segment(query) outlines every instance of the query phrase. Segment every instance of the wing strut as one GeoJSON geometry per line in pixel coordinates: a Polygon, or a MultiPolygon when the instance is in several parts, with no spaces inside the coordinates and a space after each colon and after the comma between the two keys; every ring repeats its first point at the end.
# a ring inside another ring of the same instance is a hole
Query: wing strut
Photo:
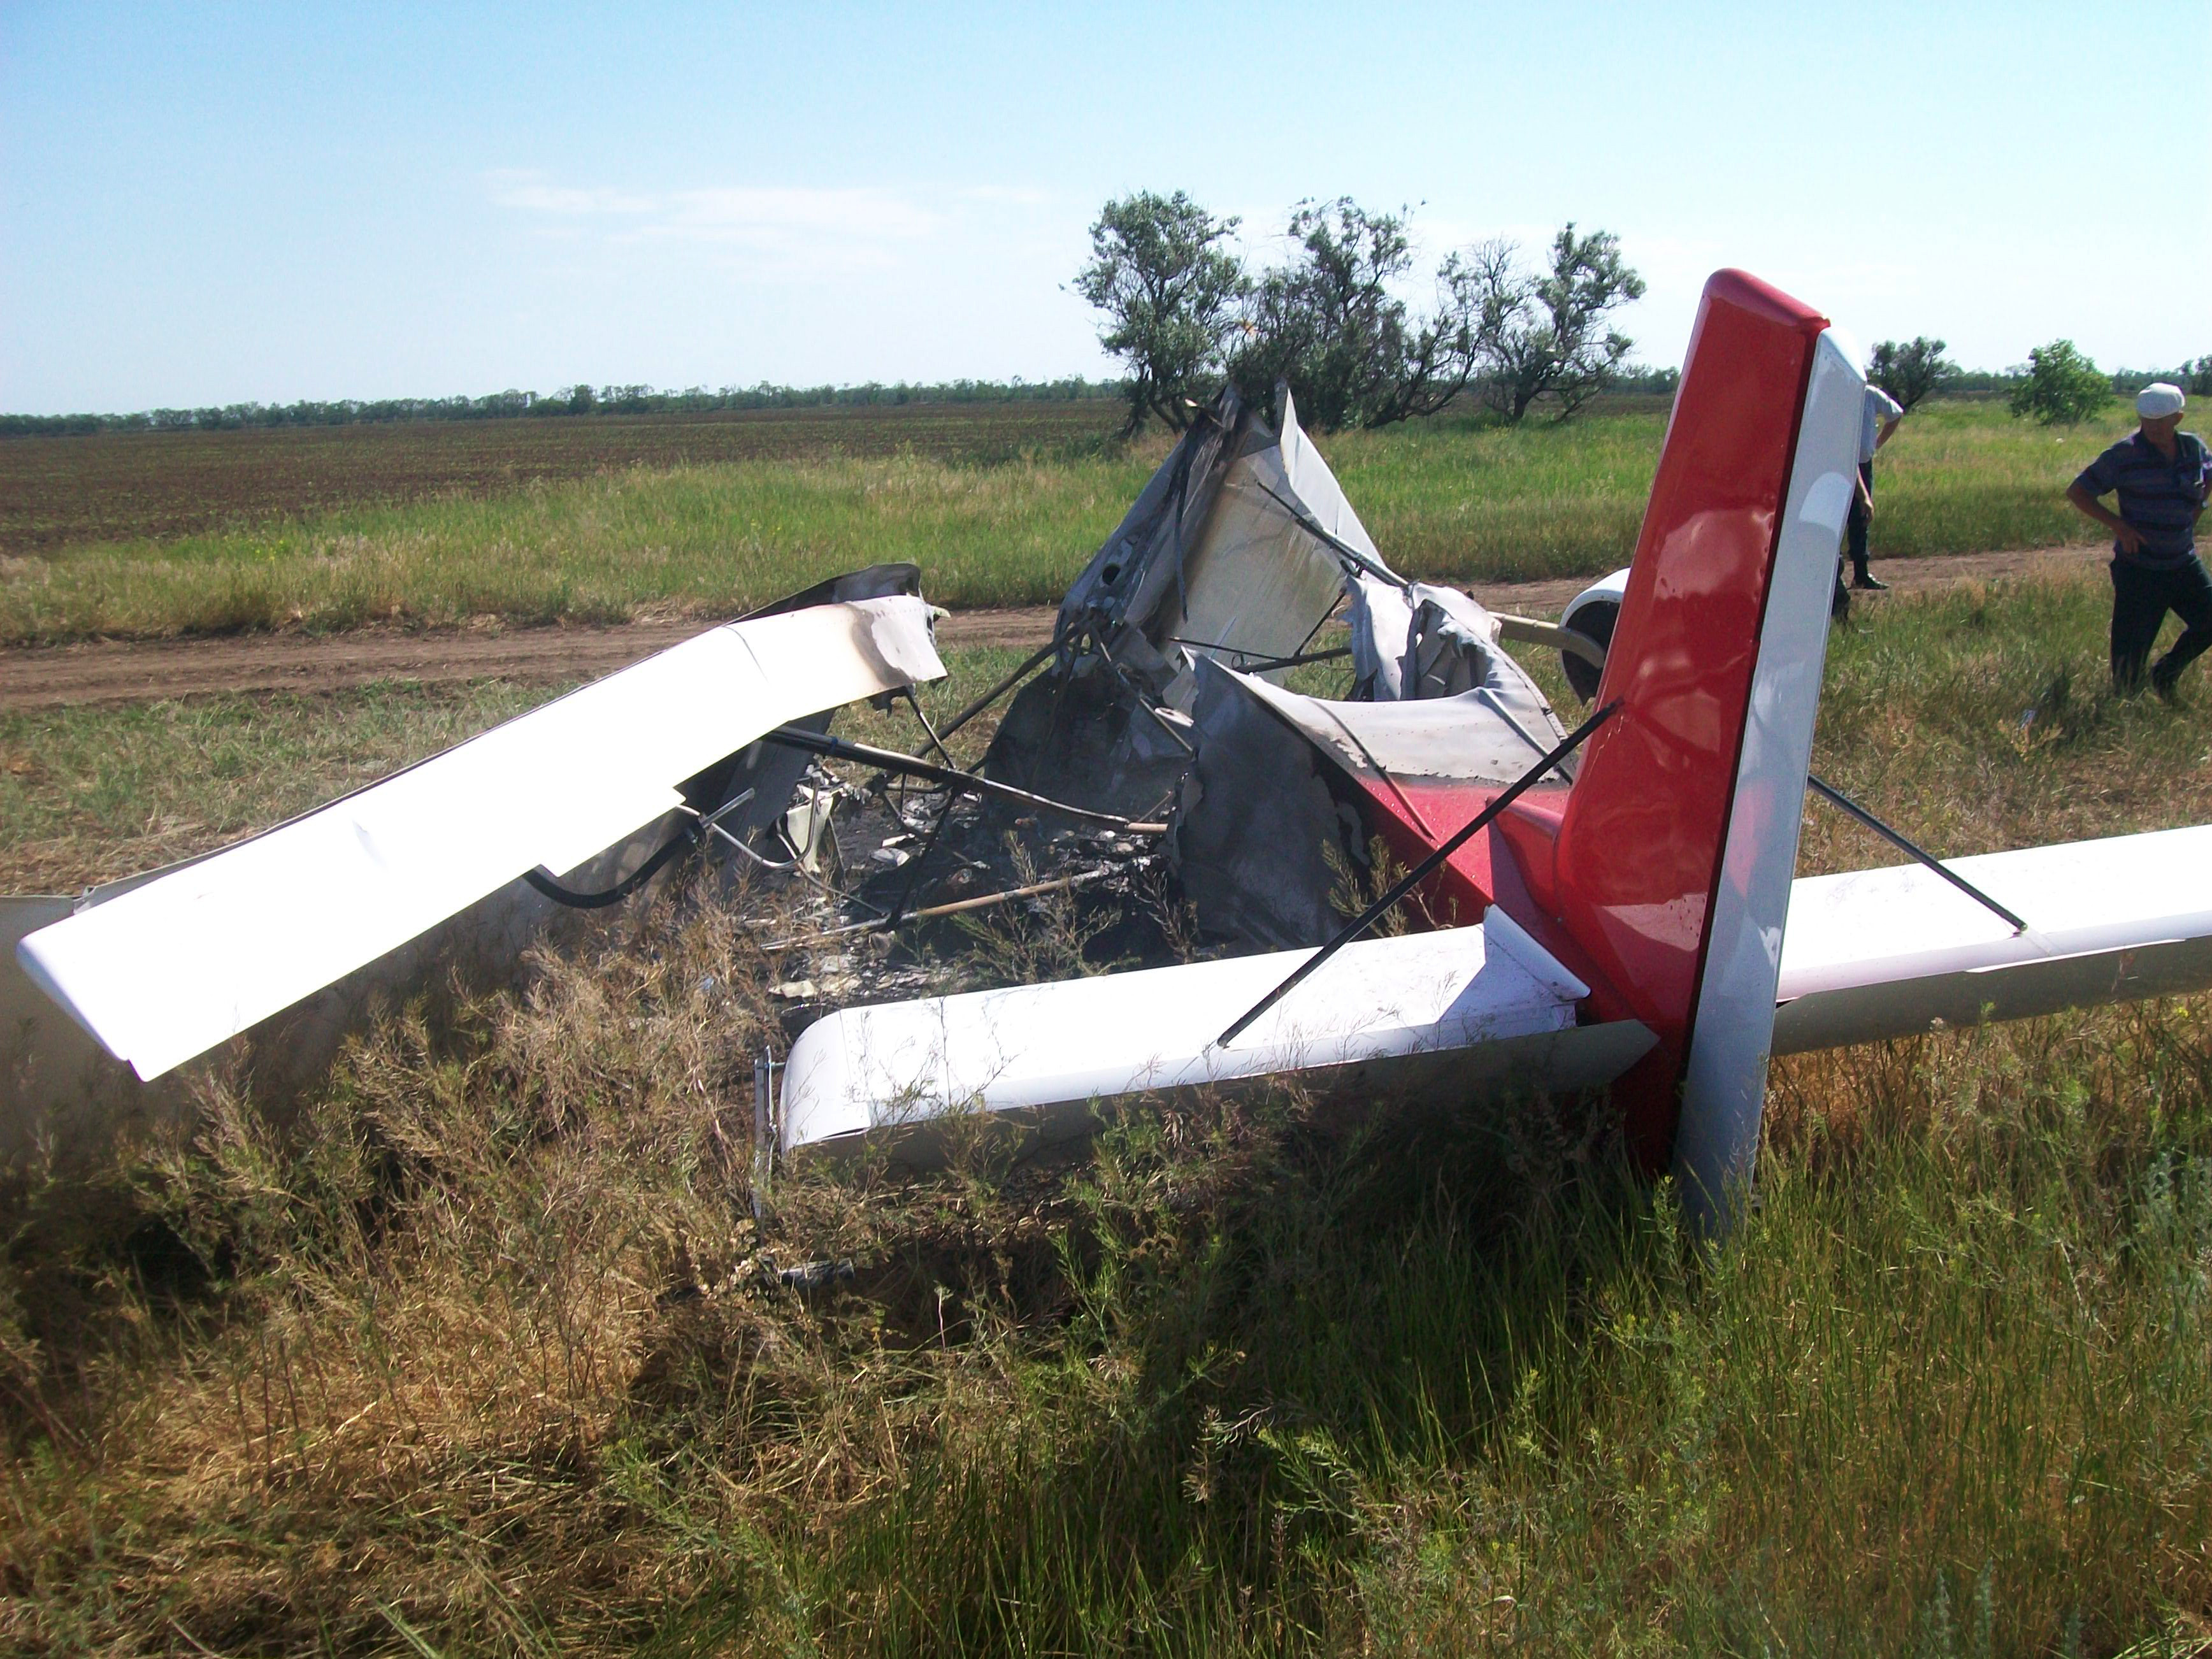
{"type": "Polygon", "coordinates": [[[1575,730],[1497,796],[1468,823],[1443,842],[1402,878],[1224,1031],[1216,1042],[1224,1048],[1243,1031],[1346,945],[1350,944],[1399,902],[1474,835],[1488,826],[1507,806],[1576,750],[1621,708],[1618,699],[1594,712],[1575,730]]]}
{"type": "Polygon", "coordinates": [[[1948,883],[2003,920],[2018,934],[2025,934],[2030,927],[2027,921],[1952,871],[1935,857],[1817,775],[1807,774],[1808,785],[1821,797],[1879,834],[1948,883]]]}

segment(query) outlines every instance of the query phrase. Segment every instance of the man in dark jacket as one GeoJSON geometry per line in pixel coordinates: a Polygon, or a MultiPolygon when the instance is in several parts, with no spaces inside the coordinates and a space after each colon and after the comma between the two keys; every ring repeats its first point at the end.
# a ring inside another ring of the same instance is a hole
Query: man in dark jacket
{"type": "Polygon", "coordinates": [[[2114,605],[2111,628],[2111,660],[2115,690],[2124,696],[2140,690],[2150,651],[2169,609],[2180,618],[2185,629],[2171,649],[2149,670],[2150,683],[2161,696],[2172,701],[2180,672],[2212,644],[2212,581],[2195,552],[2193,529],[2212,489],[2212,469],[2203,439],[2179,429],[2185,398],[2173,385],[2157,382],[2137,395],[2138,430],[2100,453],[2069,485],[2066,498],[2080,511],[2113,532],[2114,605]],[[2116,491],[2118,512],[2106,509],[2096,498],[2116,491]]]}

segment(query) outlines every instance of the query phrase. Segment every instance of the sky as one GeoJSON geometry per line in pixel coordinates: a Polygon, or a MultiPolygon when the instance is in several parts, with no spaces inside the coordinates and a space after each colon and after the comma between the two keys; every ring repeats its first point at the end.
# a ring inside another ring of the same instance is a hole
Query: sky
{"type": "Polygon", "coordinates": [[[643,383],[661,387],[1111,374],[1093,312],[1069,289],[1101,204],[1133,190],[1181,191],[1241,224],[1255,262],[1280,257],[1282,223],[1297,201],[1348,195],[1376,210],[1410,206],[1425,273],[1455,246],[1501,234],[1539,248],[1563,221],[1614,231],[1650,290],[1622,319],[1644,363],[1679,364],[1704,276],[1738,264],[1817,305],[1860,342],[1934,334],[1967,367],[2002,368],[2064,336],[2106,367],[2166,365],[2212,351],[2212,0],[1886,5],[989,6],[151,5],[0,0],[0,410],[41,413],[643,383]]]}

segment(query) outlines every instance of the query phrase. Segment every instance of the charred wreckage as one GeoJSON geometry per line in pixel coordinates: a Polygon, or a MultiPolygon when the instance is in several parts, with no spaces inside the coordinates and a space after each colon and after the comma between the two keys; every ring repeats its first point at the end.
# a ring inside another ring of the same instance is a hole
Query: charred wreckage
{"type": "Polygon", "coordinates": [[[1271,420],[1226,392],[1196,421],[1066,593],[1050,643],[939,729],[913,693],[945,673],[913,566],[862,569],[706,633],[303,817],[202,859],[77,897],[6,900],[14,969],[0,984],[0,1071],[17,1093],[15,1139],[88,1102],[128,1109],[137,1090],[240,1037],[273,1087],[309,1078],[376,992],[459,958],[508,963],[558,908],[611,905],[701,850],[811,896],[775,920],[796,1036],[759,1069],[757,1121],[781,1152],[868,1144],[925,1159],[947,1115],[981,1112],[1042,1134],[1076,1133],[1115,1103],[1283,1076],[1396,1098],[1609,1091],[1645,1166],[1675,1171],[1707,1219],[1721,1221],[1751,1174],[1771,1054],[2212,984],[2212,827],[1938,862],[1808,776],[1837,549],[1850,495],[1864,379],[1826,318],[1741,271],[1708,283],[1632,564],[1582,594],[1558,624],[1492,613],[1467,593],[1394,572],[1283,398],[1271,420]],[[947,994],[865,945],[921,926],[1060,893],[1130,892],[1148,884],[1197,918],[1204,959],[947,994]],[[1808,784],[1891,836],[1908,863],[1796,880],[1796,837],[1808,784]],[[918,753],[832,735],[840,708],[910,703],[918,753]],[[1571,732],[1505,645],[1557,651],[1589,714],[1571,732]],[[1009,696],[981,763],[963,768],[945,740],[1009,696]],[[1326,664],[1343,696],[1297,690],[1326,664]]]}

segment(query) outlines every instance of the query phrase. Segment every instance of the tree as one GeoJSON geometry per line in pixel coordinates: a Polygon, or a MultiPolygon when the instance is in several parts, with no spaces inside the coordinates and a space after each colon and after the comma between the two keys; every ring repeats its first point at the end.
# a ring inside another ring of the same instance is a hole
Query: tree
{"type": "Polygon", "coordinates": [[[2068,339],[2059,339],[2031,351],[2026,377],[2014,390],[2009,403],[2011,413],[2019,419],[2032,416],[2042,425],[2074,424],[2104,410],[2113,396],[2109,379],[2068,339]]]}
{"type": "Polygon", "coordinates": [[[1885,391],[1907,411],[1941,387],[1959,372],[1956,365],[1943,357],[1947,342],[1917,336],[1909,343],[1886,341],[1876,344],[1868,369],[1868,379],[1885,391]]]}
{"type": "Polygon", "coordinates": [[[1075,291],[1107,314],[1100,343],[1127,363],[1128,432],[1134,432],[1149,413],[1180,432],[1190,421],[1189,404],[1212,390],[1207,382],[1222,369],[1228,336],[1237,323],[1237,308],[1249,285],[1240,259],[1223,246],[1240,222],[1234,217],[1216,219],[1181,191],[1168,198],[1143,191],[1106,204],[1091,230],[1092,257],[1074,279],[1075,291]]]}
{"type": "Polygon", "coordinates": [[[1289,386],[1303,420],[1317,429],[1332,430],[1355,424],[1373,428],[1437,411],[1466,386],[1474,371],[1472,315],[1460,262],[1448,258],[1437,272],[1438,306],[1432,319],[1418,322],[1389,287],[1413,268],[1406,209],[1396,214],[1370,214],[1346,197],[1325,204],[1301,204],[1292,211],[1285,234],[1297,248],[1291,261],[1261,277],[1249,296],[1243,323],[1246,341],[1231,359],[1230,374],[1248,401],[1263,404],[1279,382],[1289,386]]]}
{"type": "Polygon", "coordinates": [[[2208,354],[2185,366],[2184,390],[2191,396],[2212,396],[2212,354],[2208,354]]]}
{"type": "Polygon", "coordinates": [[[1497,239],[1474,248],[1461,275],[1464,292],[1474,310],[1474,346],[1486,400],[1510,422],[1518,423],[1539,398],[1551,397],[1557,404],[1557,419],[1566,420],[1613,380],[1632,346],[1632,340],[1606,325],[1611,312],[1644,295],[1645,283],[1621,257],[1617,237],[1600,230],[1578,238],[1571,221],[1553,239],[1549,271],[1540,275],[1523,270],[1516,243],[1497,239]]]}

